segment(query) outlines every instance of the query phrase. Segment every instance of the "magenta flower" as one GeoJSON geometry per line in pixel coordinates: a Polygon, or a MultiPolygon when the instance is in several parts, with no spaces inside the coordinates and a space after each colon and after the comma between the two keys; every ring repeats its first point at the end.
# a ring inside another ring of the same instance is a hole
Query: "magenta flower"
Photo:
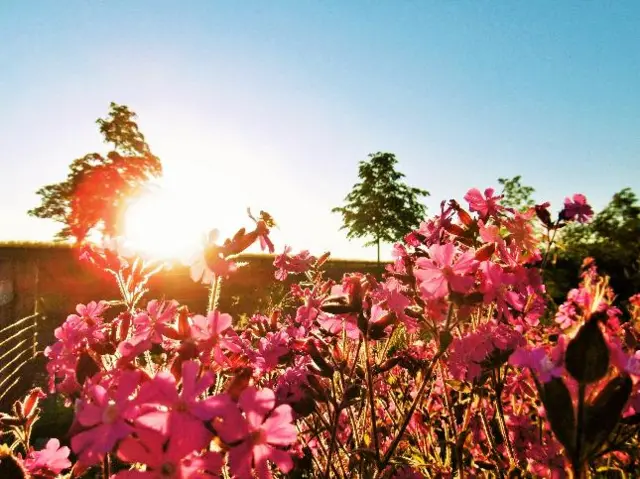
{"type": "Polygon", "coordinates": [[[253,468],[259,479],[268,479],[272,477],[268,462],[274,463],[281,471],[286,473],[292,469],[293,462],[288,452],[278,448],[292,445],[296,440],[297,436],[296,429],[293,424],[292,410],[289,405],[283,404],[275,408],[275,393],[270,389],[258,390],[250,386],[241,393],[238,404],[241,409],[235,408],[223,418],[223,422],[217,429],[223,441],[228,444],[236,444],[230,449],[228,461],[231,472],[238,479],[250,479],[254,477],[252,473],[253,468]]]}
{"type": "Polygon", "coordinates": [[[474,331],[460,338],[456,338],[451,345],[449,354],[448,367],[454,377],[461,380],[472,381],[480,375],[484,366],[484,362],[497,352],[514,350],[524,342],[522,335],[511,327],[503,323],[497,323],[492,321],[479,326],[474,331]]]}
{"type": "Polygon", "coordinates": [[[560,360],[550,357],[547,353],[546,349],[542,347],[532,348],[520,347],[509,357],[509,364],[521,367],[527,367],[537,374],[540,380],[545,383],[550,381],[554,377],[561,377],[563,372],[563,368],[560,360]]]}
{"type": "Polygon", "coordinates": [[[68,458],[70,450],[67,446],[60,447],[60,443],[58,439],[52,438],[47,443],[44,449],[37,451],[31,449],[24,463],[26,468],[32,475],[53,476],[60,474],[63,470],[69,468],[72,464],[68,458]]]}
{"type": "Polygon", "coordinates": [[[409,333],[417,332],[418,324],[416,320],[406,314],[405,310],[411,303],[411,301],[402,290],[401,284],[395,278],[389,278],[386,282],[381,284],[379,289],[376,291],[377,299],[382,301],[387,309],[394,312],[399,322],[403,323],[409,333]]]}
{"type": "Polygon", "coordinates": [[[71,315],[71,317],[77,317],[85,321],[90,325],[93,323],[97,323],[102,321],[102,314],[108,309],[108,305],[105,301],[101,301],[97,303],[94,300],[86,305],[80,304],[76,305],[76,310],[79,316],[71,315]]]}
{"type": "MultiPolygon", "coordinates": [[[[118,458],[127,463],[137,463],[146,465],[146,471],[132,470],[119,472],[113,477],[119,479],[204,479],[217,477],[222,467],[222,459],[218,453],[208,452],[200,455],[195,453],[188,443],[177,438],[173,438],[167,441],[165,436],[153,430],[137,430],[136,437],[130,436],[124,439],[118,448],[118,458]]],[[[185,430],[184,437],[188,436],[189,432],[185,430]]]]}
{"type": "Polygon", "coordinates": [[[478,212],[482,218],[495,214],[502,208],[499,204],[499,202],[502,197],[501,195],[494,195],[494,188],[485,188],[484,195],[476,188],[471,188],[464,197],[464,198],[469,204],[471,212],[478,212]]]}
{"type": "Polygon", "coordinates": [[[347,337],[351,339],[359,338],[360,332],[356,322],[357,318],[354,314],[337,314],[337,315],[321,312],[320,312],[316,319],[321,328],[332,334],[341,336],[344,330],[347,337]]]}
{"type": "Polygon", "coordinates": [[[457,249],[451,242],[443,245],[434,245],[429,248],[430,258],[419,258],[416,262],[417,269],[413,273],[420,282],[420,289],[427,297],[434,298],[446,297],[450,287],[453,292],[466,293],[474,285],[474,277],[470,276],[476,271],[477,263],[471,251],[459,254],[457,249]]]}
{"type": "Polygon", "coordinates": [[[141,374],[137,371],[128,371],[120,374],[119,383],[112,398],[109,394],[109,391],[99,384],[89,386],[86,395],[77,405],[76,418],[79,424],[86,429],[72,437],[71,441],[72,449],[79,457],[79,461],[85,465],[90,465],[96,463],[112,450],[117,441],[131,434],[133,430],[131,423],[137,413],[134,402],[129,398],[139,385],[141,374]]]}
{"type": "Polygon", "coordinates": [[[586,198],[583,194],[574,194],[572,199],[568,198],[565,198],[564,207],[560,214],[562,218],[568,221],[575,220],[581,223],[587,223],[593,215],[593,211],[586,198]]]}
{"type": "Polygon", "coordinates": [[[213,358],[219,365],[224,365],[227,361],[222,350],[227,350],[233,352],[240,352],[241,348],[235,341],[237,337],[236,333],[232,328],[232,319],[229,314],[213,311],[205,317],[201,315],[194,315],[191,326],[191,334],[196,343],[199,352],[204,363],[210,363],[213,358]]]}
{"type": "Polygon", "coordinates": [[[290,338],[286,331],[282,330],[275,333],[269,332],[263,337],[258,340],[258,346],[257,351],[246,351],[252,360],[254,366],[258,371],[263,373],[273,370],[277,367],[281,357],[287,355],[290,351],[288,345],[290,338]]]}
{"type": "Polygon", "coordinates": [[[275,273],[275,278],[280,281],[284,281],[290,273],[296,274],[303,273],[309,270],[315,262],[316,258],[310,254],[309,250],[305,250],[293,256],[290,255],[291,247],[285,246],[284,252],[276,257],[273,264],[278,269],[275,273]]]}
{"type": "Polygon", "coordinates": [[[134,328],[134,335],[131,342],[135,344],[147,339],[157,345],[163,341],[163,334],[170,326],[170,324],[176,316],[178,304],[176,301],[166,301],[150,300],[147,306],[147,311],[139,313],[133,320],[134,328]]]}
{"type": "Polygon", "coordinates": [[[158,431],[166,437],[179,438],[192,450],[199,450],[206,447],[211,440],[212,436],[203,423],[222,414],[229,405],[229,398],[225,396],[213,396],[200,400],[200,396],[214,383],[213,375],[208,372],[199,377],[200,365],[197,361],[185,361],[182,365],[182,389],[178,392],[176,380],[173,375],[167,372],[160,372],[153,379],[142,386],[138,398],[138,402],[141,406],[141,413],[136,420],[136,424],[158,431]],[[183,433],[188,430],[188,434],[183,433]]]}

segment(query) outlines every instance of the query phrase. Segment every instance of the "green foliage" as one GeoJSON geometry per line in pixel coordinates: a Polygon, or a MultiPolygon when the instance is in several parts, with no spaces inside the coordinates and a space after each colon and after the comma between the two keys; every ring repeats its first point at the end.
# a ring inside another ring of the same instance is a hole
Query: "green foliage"
{"type": "Polygon", "coordinates": [[[352,190],[345,198],[345,206],[333,208],[332,212],[341,213],[343,221],[343,229],[347,229],[347,238],[358,238],[369,237],[373,239],[365,244],[378,246],[378,261],[380,243],[396,241],[416,227],[425,216],[427,208],[418,200],[422,196],[429,196],[429,191],[407,186],[402,180],[405,175],[394,169],[397,162],[395,154],[378,152],[369,155],[369,159],[359,162],[359,177],[361,181],[355,184],[352,190]]]}
{"type": "Polygon", "coordinates": [[[29,215],[41,218],[48,218],[61,223],[65,226],[55,235],[59,239],[73,238],[79,243],[93,230],[112,236],[118,233],[121,227],[121,216],[125,209],[127,201],[139,192],[148,180],[161,174],[162,170],[160,159],[152,154],[148,145],[134,120],[136,116],[127,106],[111,103],[108,118],[96,120],[105,142],[112,145],[112,149],[104,156],[97,153],[90,153],[72,162],[66,179],[62,182],[44,186],[36,192],[41,198],[41,205],[29,211],[29,215]]]}
{"type": "Polygon", "coordinates": [[[499,178],[498,181],[503,188],[502,192],[503,196],[502,205],[513,208],[517,210],[522,211],[534,205],[535,202],[532,196],[535,191],[534,187],[526,186],[521,184],[521,176],[519,175],[512,178],[499,178]]]}
{"type": "MultiPolygon", "coordinates": [[[[621,299],[626,299],[640,289],[640,206],[636,194],[628,187],[614,195],[610,203],[600,212],[595,217],[591,223],[582,225],[574,224],[564,229],[559,243],[561,250],[556,267],[559,271],[557,280],[565,282],[574,281],[583,258],[588,257],[594,258],[600,271],[611,277],[611,285],[621,299]],[[559,278],[562,270],[576,273],[564,278],[559,278]]],[[[561,293],[569,289],[568,285],[559,289],[561,293]]]]}

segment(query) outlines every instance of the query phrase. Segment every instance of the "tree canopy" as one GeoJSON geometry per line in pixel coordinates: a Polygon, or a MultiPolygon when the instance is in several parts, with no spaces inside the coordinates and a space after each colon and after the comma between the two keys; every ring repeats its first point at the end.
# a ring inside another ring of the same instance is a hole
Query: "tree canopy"
{"type": "Polygon", "coordinates": [[[114,236],[121,231],[122,214],[129,199],[138,193],[151,178],[161,176],[162,170],[160,159],[152,154],[149,146],[135,121],[136,114],[126,106],[111,103],[108,116],[104,119],[98,119],[97,123],[106,143],[111,145],[111,150],[104,156],[98,153],[91,153],[75,160],[69,165],[69,173],[64,181],[42,187],[36,192],[41,198],[41,204],[28,212],[31,216],[52,219],[63,224],[63,228],[55,235],[57,239],[75,239],[77,243],[83,241],[93,230],[108,236],[114,236]]]}
{"type": "Polygon", "coordinates": [[[397,241],[414,228],[425,218],[426,207],[419,201],[420,197],[429,195],[428,191],[406,185],[402,180],[405,175],[396,170],[397,159],[394,154],[378,152],[369,155],[369,159],[360,162],[358,175],[361,181],[354,185],[351,192],[345,197],[345,206],[332,208],[332,212],[342,214],[343,225],[341,229],[347,229],[347,238],[372,238],[365,245],[377,245],[378,261],[380,261],[380,243],[397,241]]]}
{"type": "Polygon", "coordinates": [[[576,224],[563,229],[560,241],[561,250],[558,260],[557,269],[570,272],[569,277],[561,279],[569,284],[577,275],[582,259],[586,257],[594,258],[599,270],[611,278],[611,284],[621,300],[625,300],[640,289],[640,205],[637,195],[629,188],[625,188],[615,194],[607,206],[595,216],[592,222],[584,225],[576,224]]]}
{"type": "Polygon", "coordinates": [[[499,178],[498,181],[503,188],[502,192],[503,196],[501,203],[502,205],[513,208],[517,210],[522,211],[532,206],[534,206],[535,202],[532,196],[535,191],[534,187],[523,185],[521,182],[521,176],[517,175],[512,178],[499,178]]]}

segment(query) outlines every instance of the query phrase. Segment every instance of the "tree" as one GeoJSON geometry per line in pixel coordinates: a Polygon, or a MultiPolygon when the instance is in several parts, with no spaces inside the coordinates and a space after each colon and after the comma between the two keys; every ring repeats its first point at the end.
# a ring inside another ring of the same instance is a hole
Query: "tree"
{"type": "Polygon", "coordinates": [[[560,250],[555,267],[550,273],[557,284],[558,295],[566,292],[577,276],[583,257],[593,257],[600,272],[610,276],[612,286],[618,295],[618,300],[623,301],[640,289],[640,206],[637,195],[628,187],[615,194],[609,204],[595,216],[592,222],[587,224],[574,224],[564,228],[559,242],[560,250]]]}
{"type": "Polygon", "coordinates": [[[406,176],[395,169],[397,161],[394,154],[377,152],[369,155],[369,159],[359,162],[359,177],[362,181],[355,184],[352,190],[345,198],[345,206],[333,208],[332,212],[341,214],[343,221],[342,229],[348,229],[347,238],[371,237],[373,239],[365,245],[377,245],[377,258],[380,263],[380,243],[397,241],[417,226],[426,214],[426,207],[418,201],[420,197],[429,195],[428,191],[408,186],[400,180],[406,176]]]}
{"type": "Polygon", "coordinates": [[[111,103],[107,119],[96,120],[105,142],[112,145],[112,149],[104,157],[98,153],[90,153],[72,162],[66,180],[43,187],[36,192],[41,198],[41,204],[27,213],[32,216],[52,219],[63,224],[63,228],[56,234],[56,238],[61,240],[72,238],[81,243],[93,230],[108,236],[113,236],[121,232],[122,215],[130,198],[139,193],[144,186],[151,178],[160,176],[162,172],[161,160],[152,154],[148,145],[134,120],[137,115],[126,106],[111,103]]]}
{"type": "Polygon", "coordinates": [[[505,206],[510,207],[516,210],[521,211],[525,210],[535,204],[532,195],[535,191],[534,187],[526,186],[521,184],[521,176],[518,175],[510,179],[504,178],[499,178],[498,181],[503,188],[502,192],[503,196],[502,204],[505,206]]]}

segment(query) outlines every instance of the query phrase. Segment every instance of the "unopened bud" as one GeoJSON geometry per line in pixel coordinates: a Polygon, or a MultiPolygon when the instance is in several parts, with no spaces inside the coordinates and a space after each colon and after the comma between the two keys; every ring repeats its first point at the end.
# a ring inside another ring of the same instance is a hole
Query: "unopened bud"
{"type": "Polygon", "coordinates": [[[243,368],[237,371],[235,375],[227,385],[225,391],[234,401],[238,400],[241,394],[249,385],[252,377],[253,371],[251,368],[247,367],[248,368],[243,368]]]}
{"type": "Polygon", "coordinates": [[[493,255],[495,251],[496,245],[495,243],[488,243],[476,250],[475,257],[476,261],[485,261],[490,259],[493,255]]]}

